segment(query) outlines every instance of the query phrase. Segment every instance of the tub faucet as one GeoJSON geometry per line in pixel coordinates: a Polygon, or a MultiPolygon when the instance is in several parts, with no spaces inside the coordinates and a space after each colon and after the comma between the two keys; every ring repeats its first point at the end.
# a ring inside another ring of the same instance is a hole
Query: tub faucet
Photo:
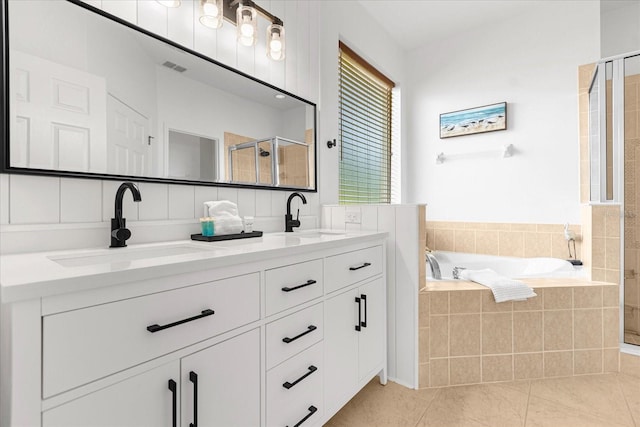
{"type": "Polygon", "coordinates": [[[303,204],[308,203],[304,195],[297,192],[293,192],[289,197],[287,201],[287,211],[285,217],[285,232],[293,232],[293,227],[300,227],[299,214],[299,210],[298,208],[296,219],[294,220],[291,213],[291,202],[294,197],[298,197],[302,200],[303,204]]]}
{"type": "Polygon", "coordinates": [[[426,252],[426,257],[427,261],[429,264],[433,279],[442,279],[441,271],[438,262],[436,258],[432,253],[428,252],[426,252]]]}
{"type": "Polygon", "coordinates": [[[116,192],[115,201],[115,218],[111,218],[111,248],[126,247],[126,242],[131,236],[131,231],[126,228],[126,220],[123,216],[122,210],[123,198],[125,192],[128,188],[132,194],[134,202],[138,202],[142,201],[140,192],[136,185],[130,182],[123,182],[116,192]]]}

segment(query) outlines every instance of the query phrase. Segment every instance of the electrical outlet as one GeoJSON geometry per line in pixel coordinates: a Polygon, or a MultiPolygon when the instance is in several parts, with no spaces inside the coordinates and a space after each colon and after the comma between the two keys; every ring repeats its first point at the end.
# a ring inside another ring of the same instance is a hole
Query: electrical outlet
{"type": "Polygon", "coordinates": [[[346,223],[359,224],[361,224],[361,213],[358,211],[348,211],[346,212],[345,221],[346,223]]]}

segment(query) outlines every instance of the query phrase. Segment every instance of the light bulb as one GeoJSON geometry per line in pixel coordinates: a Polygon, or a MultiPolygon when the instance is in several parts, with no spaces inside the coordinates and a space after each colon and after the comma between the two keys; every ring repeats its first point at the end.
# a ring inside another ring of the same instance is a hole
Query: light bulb
{"type": "Polygon", "coordinates": [[[274,39],[270,41],[270,48],[272,52],[280,52],[282,48],[282,43],[280,40],[274,39]]]}
{"type": "Polygon", "coordinates": [[[241,25],[241,32],[243,37],[249,38],[253,37],[254,31],[254,30],[253,26],[249,23],[245,23],[241,25]]]}
{"type": "Polygon", "coordinates": [[[166,7],[171,8],[176,8],[180,6],[181,4],[181,0],[156,0],[157,2],[158,3],[166,7]]]}
{"type": "Polygon", "coordinates": [[[203,6],[203,10],[205,15],[213,17],[217,17],[219,13],[219,10],[216,4],[206,2],[203,6]]]}

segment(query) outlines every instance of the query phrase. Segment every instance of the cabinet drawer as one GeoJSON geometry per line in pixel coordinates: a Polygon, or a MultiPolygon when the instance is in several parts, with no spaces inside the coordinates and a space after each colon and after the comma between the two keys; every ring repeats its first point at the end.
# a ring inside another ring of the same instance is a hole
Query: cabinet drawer
{"type": "Polygon", "coordinates": [[[323,336],[323,307],[321,303],[295,313],[273,322],[267,325],[266,330],[266,355],[267,369],[269,369],[321,340],[323,336]]]}
{"type": "Polygon", "coordinates": [[[313,406],[318,409],[302,425],[312,425],[321,418],[323,365],[322,343],[318,343],[313,346],[270,370],[267,374],[267,407],[266,412],[267,426],[293,426],[310,412],[309,408],[313,406]]]}
{"type": "Polygon", "coordinates": [[[322,267],[322,259],[310,261],[269,270],[266,271],[266,293],[265,297],[266,307],[266,315],[268,316],[321,296],[323,292],[322,267]]]}
{"type": "Polygon", "coordinates": [[[325,285],[327,292],[331,292],[381,273],[383,269],[382,263],[383,261],[382,246],[376,246],[370,248],[344,253],[326,258],[324,266],[324,271],[325,285]]]}
{"type": "Polygon", "coordinates": [[[260,318],[259,273],[254,273],[236,277],[72,311],[43,317],[43,394],[45,398],[137,364],[203,340],[260,318]]]}

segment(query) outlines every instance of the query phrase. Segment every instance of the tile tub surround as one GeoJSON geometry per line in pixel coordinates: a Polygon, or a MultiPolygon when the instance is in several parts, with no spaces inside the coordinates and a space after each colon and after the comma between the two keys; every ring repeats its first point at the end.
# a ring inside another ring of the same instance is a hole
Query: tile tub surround
{"type": "Polygon", "coordinates": [[[520,302],[495,303],[491,291],[480,285],[471,282],[451,281],[428,282],[420,294],[419,368],[420,388],[580,375],[619,371],[618,333],[619,329],[618,285],[577,279],[528,279],[526,281],[539,296],[520,302]]]}
{"type": "MultiPolygon", "coordinates": [[[[494,255],[522,257],[551,257],[563,259],[567,259],[569,255],[566,241],[564,237],[564,224],[489,223],[434,221],[426,221],[427,235],[427,246],[433,250],[439,250],[494,255]]],[[[582,233],[580,225],[570,224],[570,229],[577,234],[576,244],[577,258],[581,260],[582,252],[582,233]]]]}

